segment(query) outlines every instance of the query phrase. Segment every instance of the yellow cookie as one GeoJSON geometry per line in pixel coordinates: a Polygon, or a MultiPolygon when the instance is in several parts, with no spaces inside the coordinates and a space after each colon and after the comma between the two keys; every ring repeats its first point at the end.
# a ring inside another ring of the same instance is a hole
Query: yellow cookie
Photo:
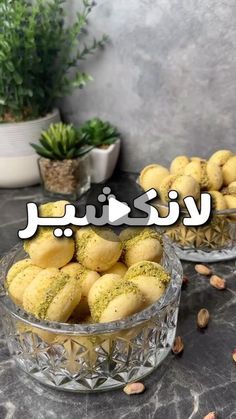
{"type": "Polygon", "coordinates": [[[170,277],[169,273],[165,271],[163,267],[157,263],[148,261],[143,261],[137,263],[129,268],[126,274],[124,279],[130,281],[134,282],[136,286],[140,289],[145,298],[146,304],[147,306],[153,303],[159,299],[163,294],[165,292],[166,288],[170,281],[170,277]]]}
{"type": "Polygon", "coordinates": [[[227,207],[226,202],[224,198],[223,194],[218,191],[209,191],[210,194],[212,198],[213,209],[220,211],[225,210],[227,207]]]}
{"type": "Polygon", "coordinates": [[[233,155],[232,151],[228,150],[218,150],[209,158],[209,162],[212,162],[216,164],[221,167],[228,161],[228,159],[232,157],[233,155]]]}
{"type": "Polygon", "coordinates": [[[31,259],[27,258],[28,259],[24,259],[17,262],[10,268],[7,274],[6,282],[6,286],[8,287],[10,283],[18,273],[30,266],[32,263],[31,259]]]}
{"type": "Polygon", "coordinates": [[[129,267],[138,262],[144,260],[148,260],[156,262],[160,262],[163,252],[162,242],[161,237],[156,231],[150,228],[144,228],[146,229],[136,231],[135,235],[129,239],[124,241],[123,244],[124,249],[123,253],[123,257],[125,264],[129,267]]]}
{"type": "Polygon", "coordinates": [[[49,268],[40,272],[33,280],[26,289],[23,298],[23,303],[24,309],[40,319],[45,319],[60,322],[66,322],[69,318],[80,301],[81,297],[81,289],[78,281],[70,276],[62,272],[55,268],[49,268]]]}
{"type": "Polygon", "coordinates": [[[190,161],[190,160],[187,156],[183,155],[178,156],[172,160],[170,167],[170,173],[173,175],[182,175],[184,174],[184,170],[187,165],[190,161]]]}
{"type": "Polygon", "coordinates": [[[33,281],[37,274],[41,272],[43,270],[42,269],[34,265],[29,265],[29,266],[24,269],[23,269],[8,282],[8,291],[9,295],[11,298],[17,305],[22,306],[23,304],[23,298],[25,291],[30,283],[33,281]]]}
{"type": "Polygon", "coordinates": [[[230,195],[236,195],[236,181],[231,182],[228,186],[228,191],[230,195]]]}
{"type": "Polygon", "coordinates": [[[76,233],[76,253],[77,261],[87,268],[93,270],[99,272],[105,271],[113,266],[119,259],[121,255],[122,251],[122,246],[119,238],[111,229],[105,228],[93,229],[89,227],[79,229],[76,233]]]}
{"type": "Polygon", "coordinates": [[[127,267],[124,263],[120,262],[116,262],[112,267],[103,273],[104,274],[108,274],[110,273],[120,275],[122,277],[124,276],[127,271],[127,267]]]}
{"type": "Polygon", "coordinates": [[[102,294],[95,302],[91,307],[91,315],[95,322],[99,322],[101,323],[121,320],[140,311],[144,306],[144,298],[138,287],[134,284],[130,282],[122,280],[115,286],[110,290],[102,294]]]}
{"type": "Polygon", "coordinates": [[[169,175],[169,170],[164,167],[160,165],[156,164],[152,164],[148,166],[147,166],[141,171],[139,179],[139,182],[142,188],[146,191],[152,188],[158,190],[161,182],[163,179],[169,175]]]}
{"type": "Polygon", "coordinates": [[[185,168],[184,173],[185,175],[192,176],[199,184],[202,189],[215,190],[219,190],[223,184],[223,180],[222,173],[220,167],[216,164],[212,162],[208,162],[201,160],[194,160],[188,164],[185,168]]]}
{"type": "Polygon", "coordinates": [[[102,276],[93,284],[93,285],[90,290],[88,296],[88,301],[90,309],[91,309],[96,300],[102,297],[105,293],[109,291],[122,281],[123,281],[123,279],[120,275],[114,274],[106,274],[102,276]]]}
{"type": "Polygon", "coordinates": [[[65,265],[70,262],[73,257],[75,249],[75,244],[73,238],[56,238],[54,235],[52,230],[47,230],[41,229],[39,234],[35,238],[28,240],[24,243],[24,249],[29,255],[33,263],[38,266],[42,268],[48,268],[52,267],[59,268],[65,265]]]}
{"type": "Polygon", "coordinates": [[[227,160],[227,162],[223,165],[222,170],[224,186],[225,184],[226,186],[235,181],[236,181],[236,155],[235,155],[231,157],[227,160]]]}
{"type": "Polygon", "coordinates": [[[178,192],[179,196],[179,201],[182,205],[183,203],[183,199],[188,196],[191,196],[198,200],[200,194],[200,190],[199,183],[191,176],[184,175],[180,176],[174,175],[170,175],[163,181],[160,187],[160,192],[162,201],[164,202],[168,202],[169,200],[168,193],[170,190],[174,190],[178,192]]]}
{"type": "Polygon", "coordinates": [[[97,272],[86,269],[81,264],[77,263],[70,263],[61,269],[61,271],[73,277],[78,280],[81,288],[81,299],[78,306],[75,309],[72,315],[76,319],[82,318],[89,313],[88,300],[88,295],[90,290],[94,283],[98,280],[100,276],[97,272]]]}

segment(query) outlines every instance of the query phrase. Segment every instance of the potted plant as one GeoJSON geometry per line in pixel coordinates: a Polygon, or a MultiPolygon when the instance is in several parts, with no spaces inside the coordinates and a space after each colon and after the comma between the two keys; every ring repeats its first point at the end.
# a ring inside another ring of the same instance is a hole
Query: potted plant
{"type": "Polygon", "coordinates": [[[15,187],[26,186],[37,183],[39,179],[37,164],[37,157],[30,146],[30,142],[38,141],[41,131],[48,128],[51,124],[60,121],[59,111],[55,107],[58,98],[70,93],[71,89],[84,86],[91,77],[77,70],[78,62],[104,44],[106,37],[98,41],[94,40],[90,46],[84,44],[78,49],[78,37],[84,29],[87,23],[87,18],[95,3],[88,0],[81,0],[82,5],[81,10],[77,15],[74,23],[68,26],[66,19],[64,4],[66,0],[36,0],[32,2],[27,0],[1,0],[0,5],[0,128],[1,147],[0,152],[0,187],[15,187]]]}
{"type": "Polygon", "coordinates": [[[86,144],[86,140],[74,126],[61,123],[51,125],[47,131],[43,131],[38,144],[31,144],[35,151],[40,157],[38,161],[43,188],[46,195],[56,197],[65,197],[68,199],[76,199],[90,188],[90,159],[88,154],[92,147],[86,144]]]}
{"type": "Polygon", "coordinates": [[[87,143],[93,147],[90,153],[91,165],[91,181],[94,183],[98,183],[103,182],[110,178],[112,175],[116,166],[119,155],[120,149],[120,135],[116,127],[115,127],[108,122],[104,122],[98,118],[94,118],[87,121],[80,127],[80,131],[86,139],[87,143]]]}

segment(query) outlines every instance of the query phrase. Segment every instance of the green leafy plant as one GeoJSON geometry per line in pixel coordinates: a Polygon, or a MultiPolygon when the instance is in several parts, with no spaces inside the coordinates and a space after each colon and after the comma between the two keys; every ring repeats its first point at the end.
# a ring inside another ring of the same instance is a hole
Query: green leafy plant
{"type": "Polygon", "coordinates": [[[113,144],[120,136],[120,135],[116,127],[115,127],[108,122],[105,122],[97,118],[92,119],[87,121],[80,127],[80,131],[83,137],[87,142],[89,144],[95,147],[107,146],[113,144]]]}
{"type": "Polygon", "coordinates": [[[97,48],[104,46],[108,37],[104,36],[99,40],[94,39],[90,45],[83,44],[80,37],[84,33],[88,16],[95,5],[94,1],[86,0],[81,0],[81,10],[77,14],[74,23],[68,26],[66,22],[66,14],[64,6],[65,0],[0,0],[0,121],[4,122],[31,119],[43,116],[52,110],[58,98],[70,93],[73,88],[82,87],[92,78],[88,75],[78,70],[78,64],[90,54],[94,53],[97,48]]]}
{"type": "Polygon", "coordinates": [[[42,157],[47,158],[51,160],[58,160],[73,159],[79,157],[81,157],[89,152],[93,147],[86,144],[86,140],[73,125],[69,125],[61,123],[52,124],[47,131],[43,131],[40,138],[39,143],[41,144],[31,144],[37,153],[42,157]]]}

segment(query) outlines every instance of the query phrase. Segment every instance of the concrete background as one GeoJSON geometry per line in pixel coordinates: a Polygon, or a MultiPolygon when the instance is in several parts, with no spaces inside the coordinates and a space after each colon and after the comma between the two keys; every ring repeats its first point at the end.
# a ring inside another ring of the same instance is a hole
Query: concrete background
{"type": "MultiPolygon", "coordinates": [[[[218,148],[236,148],[235,134],[236,130],[236,4],[235,0],[99,0],[90,18],[91,34],[100,35],[105,32],[110,35],[110,42],[105,51],[97,54],[85,62],[84,69],[92,74],[94,81],[83,90],[75,92],[71,97],[64,100],[62,106],[65,118],[75,123],[79,123],[95,115],[109,120],[119,127],[123,135],[123,147],[121,159],[121,169],[138,172],[144,165],[154,162],[168,163],[177,154],[201,155],[208,156],[218,148]]],[[[68,0],[68,9],[72,20],[79,1],[68,0]]]]}

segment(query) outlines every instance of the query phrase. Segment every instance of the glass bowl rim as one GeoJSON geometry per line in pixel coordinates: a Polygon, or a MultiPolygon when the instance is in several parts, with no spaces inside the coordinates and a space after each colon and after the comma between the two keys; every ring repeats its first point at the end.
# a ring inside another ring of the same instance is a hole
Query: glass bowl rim
{"type": "Polygon", "coordinates": [[[7,311],[16,319],[36,328],[52,333],[74,335],[90,335],[105,334],[118,331],[123,330],[137,326],[149,320],[155,315],[169,305],[173,300],[177,298],[181,290],[183,271],[182,264],[177,256],[169,238],[163,235],[164,254],[172,261],[172,267],[174,267],[174,277],[172,271],[171,280],[166,291],[160,299],[147,308],[125,319],[104,323],[96,323],[88,324],[84,323],[76,324],[62,323],[38,319],[17,306],[10,298],[6,292],[3,284],[7,273],[15,256],[23,250],[23,247],[21,243],[15,246],[4,256],[0,259],[0,302],[7,311]]]}

